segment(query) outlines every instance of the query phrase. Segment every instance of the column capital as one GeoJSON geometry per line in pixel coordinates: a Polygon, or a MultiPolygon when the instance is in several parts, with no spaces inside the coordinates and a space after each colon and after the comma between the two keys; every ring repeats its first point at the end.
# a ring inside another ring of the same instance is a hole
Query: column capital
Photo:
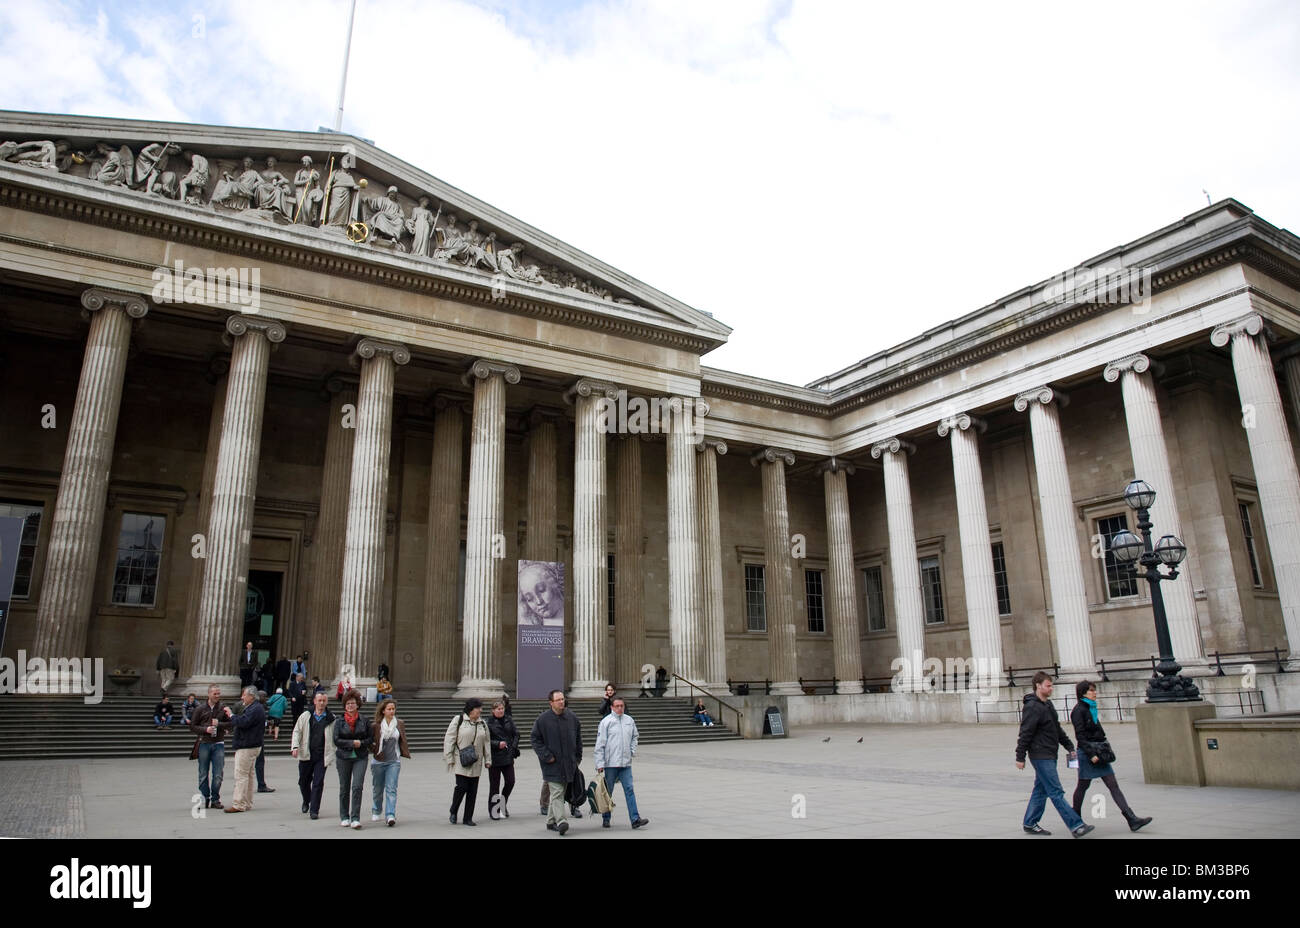
{"type": "Polygon", "coordinates": [[[980,418],[972,416],[967,413],[960,413],[944,418],[939,422],[937,431],[940,438],[946,437],[950,431],[960,430],[964,431],[974,428],[981,434],[987,430],[987,422],[980,418]]]}
{"type": "Polygon", "coordinates": [[[223,354],[212,356],[204,367],[202,376],[210,384],[214,385],[227,374],[230,368],[230,358],[223,354]]]}
{"type": "Polygon", "coordinates": [[[461,383],[466,386],[470,386],[472,379],[487,379],[496,375],[502,375],[508,384],[518,384],[522,378],[518,367],[507,362],[484,359],[476,359],[461,377],[461,383]]]}
{"type": "Polygon", "coordinates": [[[130,318],[139,319],[145,317],[149,309],[149,303],[147,298],[138,294],[95,287],[87,289],[81,294],[80,301],[87,314],[97,311],[108,305],[121,306],[130,318]]]}
{"type": "Polygon", "coordinates": [[[725,442],[719,439],[714,439],[704,438],[697,442],[695,447],[698,452],[703,452],[709,448],[713,449],[717,455],[727,455],[728,447],[725,442]]]}
{"type": "Polygon", "coordinates": [[[616,400],[618,396],[618,390],[615,384],[582,377],[564,392],[563,396],[564,402],[569,405],[573,405],[575,396],[587,397],[596,394],[610,400],[616,400]]]}
{"type": "Polygon", "coordinates": [[[815,469],[818,474],[831,473],[842,471],[850,475],[854,474],[856,470],[855,466],[850,462],[837,456],[831,456],[831,457],[817,464],[815,469]]]}
{"type": "Polygon", "coordinates": [[[356,375],[348,372],[336,371],[326,376],[321,383],[320,395],[323,400],[328,400],[334,395],[347,391],[356,391],[358,387],[358,379],[356,375]]]}
{"type": "Polygon", "coordinates": [[[887,452],[896,454],[902,452],[909,454],[915,454],[916,446],[898,437],[893,436],[874,443],[869,450],[873,459],[879,459],[887,452]]]}
{"type": "Polygon", "coordinates": [[[761,463],[775,463],[781,460],[787,466],[793,466],[796,459],[792,451],[773,447],[768,447],[755,452],[750,458],[751,465],[756,466],[761,463]]]}
{"type": "Polygon", "coordinates": [[[1150,370],[1157,375],[1163,370],[1163,366],[1160,362],[1151,360],[1146,354],[1136,353],[1107,364],[1103,372],[1103,377],[1107,382],[1114,383],[1120,379],[1121,374],[1128,372],[1139,374],[1144,373],[1150,370]]]}
{"type": "Polygon", "coordinates": [[[1249,313],[1233,321],[1219,325],[1213,329],[1210,338],[1212,344],[1217,347],[1226,347],[1234,337],[1241,336],[1253,337],[1263,334],[1266,339],[1271,341],[1276,335],[1268,328],[1263,317],[1257,313],[1249,313]]]}
{"type": "Polygon", "coordinates": [[[458,408],[463,412],[472,412],[472,399],[469,395],[456,391],[451,391],[443,389],[439,389],[430,394],[425,403],[426,410],[436,413],[453,408],[458,408]]]}
{"type": "Polygon", "coordinates": [[[251,331],[263,334],[272,345],[279,344],[285,340],[287,333],[285,327],[277,321],[268,318],[251,316],[246,314],[237,314],[228,317],[225,322],[223,338],[223,343],[230,345],[234,339],[244,335],[251,331]]]}
{"type": "Polygon", "coordinates": [[[1013,404],[1016,411],[1023,412],[1027,410],[1031,403],[1038,403],[1045,406],[1055,401],[1062,407],[1068,405],[1069,400],[1068,395],[1058,389],[1048,385],[1044,385],[1021,393],[1015,397],[1013,404]]]}
{"type": "Polygon", "coordinates": [[[527,414],[525,420],[527,427],[531,429],[543,424],[558,425],[568,420],[563,410],[555,407],[540,404],[532,407],[527,414]]]}
{"type": "Polygon", "coordinates": [[[409,363],[411,356],[409,348],[402,344],[365,337],[358,341],[349,360],[351,366],[358,367],[361,360],[368,360],[380,355],[388,355],[394,364],[400,366],[409,363]]]}

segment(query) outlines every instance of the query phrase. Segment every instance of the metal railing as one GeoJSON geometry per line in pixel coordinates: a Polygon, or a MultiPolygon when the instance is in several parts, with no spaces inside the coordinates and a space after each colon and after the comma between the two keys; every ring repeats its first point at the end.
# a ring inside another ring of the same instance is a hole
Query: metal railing
{"type": "Polygon", "coordinates": [[[1131,659],[1107,660],[1103,659],[1097,661],[1102,682],[1111,682],[1108,673],[1108,664],[1111,671],[1119,672],[1129,670],[1150,668],[1152,673],[1156,673],[1156,668],[1159,658],[1155,656],[1150,656],[1146,659],[1138,658],[1131,659]],[[1136,665],[1134,666],[1122,666],[1124,665],[1136,665]]]}
{"type": "Polygon", "coordinates": [[[1255,663],[1251,656],[1256,655],[1266,655],[1261,659],[1275,662],[1279,673],[1289,672],[1285,665],[1287,658],[1282,657],[1282,651],[1277,647],[1267,650],[1235,652],[1223,652],[1215,651],[1212,655],[1216,669],[1216,676],[1226,676],[1223,669],[1224,666],[1242,666],[1255,663]],[[1223,658],[1233,658],[1241,656],[1245,660],[1232,660],[1224,661],[1223,658]]]}
{"type": "Polygon", "coordinates": [[[700,685],[693,682],[675,673],[671,673],[672,678],[676,681],[681,681],[689,686],[693,696],[698,689],[705,697],[713,700],[736,715],[736,726],[735,731],[743,736],[743,711],[736,707],[732,706],[700,685]]]}
{"type": "Polygon", "coordinates": [[[772,681],[768,680],[734,680],[729,678],[726,682],[733,695],[749,695],[751,687],[762,685],[764,695],[770,695],[772,681]]]}
{"type": "MultiPolygon", "coordinates": [[[[1131,719],[1136,706],[1146,701],[1145,691],[1122,693],[1098,699],[1098,712],[1103,721],[1107,720],[1123,723],[1131,719]],[[1102,713],[1110,715],[1108,720],[1102,713]]],[[[1237,708],[1241,715],[1251,715],[1265,711],[1263,695],[1258,689],[1240,689],[1235,692],[1237,708]]],[[[1015,702],[1012,708],[983,708],[980,703],[976,703],[976,722],[1009,720],[1000,717],[1014,715],[1017,723],[1022,719],[1023,700],[1015,702]]],[[[1078,701],[1074,694],[1067,693],[1050,701],[1059,706],[1062,717],[1067,720],[1073,707],[1078,701]]],[[[1230,708],[1231,693],[1216,693],[1214,703],[1219,708],[1230,708]]]]}

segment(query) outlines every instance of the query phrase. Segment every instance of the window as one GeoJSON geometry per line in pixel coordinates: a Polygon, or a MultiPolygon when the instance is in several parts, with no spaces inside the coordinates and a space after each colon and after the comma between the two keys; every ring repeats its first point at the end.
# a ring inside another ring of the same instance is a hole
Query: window
{"type": "Polygon", "coordinates": [[[117,549],[112,599],[114,605],[155,607],[162,545],[165,532],[166,517],[159,515],[127,512],[123,514],[117,549]]]}
{"type": "Polygon", "coordinates": [[[1115,515],[1097,519],[1097,533],[1104,540],[1104,568],[1108,599],[1137,596],[1139,592],[1137,577],[1130,571],[1121,569],[1110,549],[1110,544],[1113,537],[1121,532],[1128,530],[1127,514],[1122,513],[1115,515]]]}
{"type": "Polygon", "coordinates": [[[607,558],[607,596],[608,626],[612,628],[615,624],[615,555],[609,554],[607,558]]]}
{"type": "Polygon", "coordinates": [[[1263,588],[1263,583],[1255,542],[1251,513],[1251,504],[1238,501],[1238,505],[1246,548],[1248,553],[1253,585],[1257,588],[1263,588]]]}
{"type": "Polygon", "coordinates": [[[825,633],[825,627],[823,583],[825,573],[821,570],[805,569],[804,573],[805,579],[805,597],[807,606],[808,626],[808,631],[812,633],[825,633]]]}
{"type": "Polygon", "coordinates": [[[925,609],[925,618],[926,624],[942,624],[944,619],[939,559],[936,555],[919,559],[921,583],[921,588],[925,609]]]}
{"type": "Polygon", "coordinates": [[[886,630],[885,603],[883,589],[883,574],[881,565],[863,568],[863,573],[866,597],[866,608],[869,631],[882,631],[886,630]]]}
{"type": "Polygon", "coordinates": [[[764,566],[760,564],[744,564],[745,594],[747,631],[756,632],[766,632],[765,595],[764,576],[764,566]]]}
{"type": "Polygon", "coordinates": [[[15,600],[29,598],[35,556],[43,507],[41,503],[28,501],[0,501],[0,517],[12,517],[25,519],[20,539],[17,565],[12,594],[15,600]]]}
{"type": "Polygon", "coordinates": [[[1008,615],[1012,613],[1009,594],[1009,585],[1007,576],[1003,543],[1000,541],[992,544],[992,558],[999,615],[1008,615]]]}

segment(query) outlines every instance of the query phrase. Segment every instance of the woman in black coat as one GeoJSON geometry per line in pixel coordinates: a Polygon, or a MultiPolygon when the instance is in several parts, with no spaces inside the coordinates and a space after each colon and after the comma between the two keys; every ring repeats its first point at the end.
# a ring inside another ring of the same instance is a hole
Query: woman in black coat
{"type": "Polygon", "coordinates": [[[488,723],[491,757],[492,762],[489,771],[490,790],[489,805],[489,817],[495,820],[509,816],[507,805],[508,798],[514,787],[515,781],[514,760],[519,754],[518,745],[519,735],[512,718],[507,712],[506,702],[502,699],[495,702],[488,723]],[[505,783],[503,791],[500,786],[503,777],[505,783]]]}
{"type": "Polygon", "coordinates": [[[1087,680],[1077,683],[1076,692],[1079,699],[1070,716],[1076,735],[1079,779],[1073,795],[1072,809],[1082,817],[1082,806],[1085,795],[1093,779],[1102,779],[1128,823],[1131,830],[1135,832],[1153,820],[1149,817],[1139,818],[1130,807],[1120,788],[1110,762],[1114,760],[1113,751],[1108,762],[1101,756],[1110,747],[1098,717],[1096,684],[1087,680]]]}

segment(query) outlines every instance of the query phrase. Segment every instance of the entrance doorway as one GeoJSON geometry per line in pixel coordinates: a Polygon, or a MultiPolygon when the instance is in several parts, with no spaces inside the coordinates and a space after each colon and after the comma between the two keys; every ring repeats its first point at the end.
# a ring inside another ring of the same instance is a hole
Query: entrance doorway
{"type": "Polygon", "coordinates": [[[264,665],[269,658],[274,663],[281,615],[282,590],[284,583],[283,571],[259,570],[250,570],[247,588],[244,635],[244,641],[251,641],[256,652],[259,666],[264,665]]]}

